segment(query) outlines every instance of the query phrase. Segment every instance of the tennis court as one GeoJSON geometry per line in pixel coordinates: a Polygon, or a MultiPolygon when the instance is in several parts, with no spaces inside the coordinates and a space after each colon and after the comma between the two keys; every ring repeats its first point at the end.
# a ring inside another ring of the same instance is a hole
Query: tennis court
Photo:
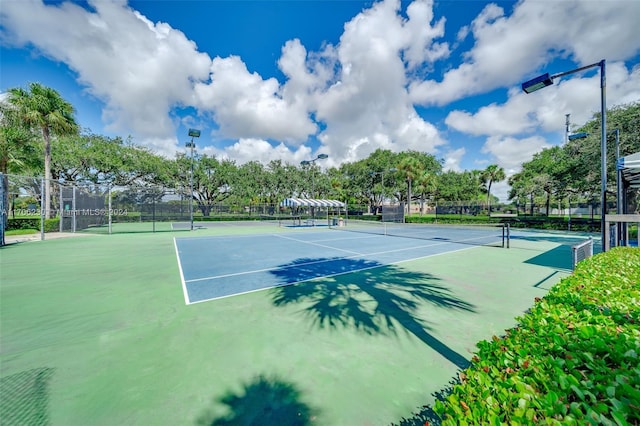
{"type": "Polygon", "coordinates": [[[414,226],[359,222],[354,221],[345,226],[329,230],[325,227],[311,228],[295,228],[296,232],[230,237],[175,237],[176,252],[181,273],[185,302],[189,304],[286,285],[368,269],[371,265],[384,266],[467,248],[471,245],[504,246],[504,227],[446,226],[414,226]],[[389,238],[397,235],[405,238],[389,238]]]}
{"type": "Polygon", "coordinates": [[[490,230],[496,240],[487,247],[479,235],[431,230],[420,239],[333,230],[326,226],[279,226],[273,223],[218,223],[187,232],[163,223],[159,232],[137,232],[15,243],[0,249],[0,320],[2,324],[0,363],[0,416],[6,424],[93,425],[138,425],[287,424],[270,422],[269,411],[278,406],[285,419],[308,425],[423,425],[430,406],[472,356],[477,342],[501,334],[541,296],[571,270],[570,236],[512,230],[511,249],[500,248],[501,229],[490,230]]]}

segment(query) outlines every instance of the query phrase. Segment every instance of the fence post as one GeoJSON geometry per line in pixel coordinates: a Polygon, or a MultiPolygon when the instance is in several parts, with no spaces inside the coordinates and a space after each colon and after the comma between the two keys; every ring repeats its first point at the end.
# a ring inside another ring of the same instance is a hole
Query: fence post
{"type": "Polygon", "coordinates": [[[112,231],[112,206],[111,187],[111,183],[109,182],[107,187],[108,195],[108,234],[111,235],[112,231]]]}
{"type": "Polygon", "coordinates": [[[8,182],[8,177],[0,172],[0,246],[5,246],[5,230],[7,226],[8,220],[8,182]]]}
{"type": "Polygon", "coordinates": [[[46,208],[45,203],[45,177],[41,182],[40,194],[41,216],[41,240],[45,240],[45,213],[46,215],[45,208],[46,208]]]}

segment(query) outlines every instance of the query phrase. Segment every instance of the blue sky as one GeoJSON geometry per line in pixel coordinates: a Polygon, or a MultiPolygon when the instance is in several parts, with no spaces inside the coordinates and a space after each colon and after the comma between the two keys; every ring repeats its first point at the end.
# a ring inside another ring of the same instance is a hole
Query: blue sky
{"type": "MultiPolygon", "coordinates": [[[[519,84],[544,72],[556,73],[607,59],[607,106],[640,101],[640,2],[632,0],[584,1],[416,1],[227,1],[205,0],[46,2],[27,0],[3,0],[0,10],[0,91],[37,81],[55,89],[76,107],[78,123],[96,133],[133,138],[134,142],[169,156],[184,149],[189,127],[201,129],[202,135],[196,141],[198,151],[243,162],[279,159],[294,164],[322,153],[330,155],[324,167],[364,158],[377,148],[425,151],[443,160],[447,170],[483,169],[490,164],[500,164],[510,176],[537,151],[563,142],[565,114],[571,114],[572,128],[581,125],[599,110],[599,70],[571,75],[544,90],[525,96],[519,84]]],[[[506,183],[496,185],[495,193],[504,199],[508,188],[506,183]]]]}

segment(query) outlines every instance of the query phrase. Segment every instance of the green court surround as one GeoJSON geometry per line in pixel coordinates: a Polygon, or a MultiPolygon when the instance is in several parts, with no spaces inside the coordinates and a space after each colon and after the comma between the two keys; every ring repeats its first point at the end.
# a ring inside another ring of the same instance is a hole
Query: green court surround
{"type": "MultiPolygon", "coordinates": [[[[461,251],[305,283],[293,289],[274,289],[187,306],[184,302],[172,238],[185,232],[165,232],[103,235],[17,243],[0,248],[0,391],[25,386],[31,391],[0,395],[0,417],[6,418],[20,410],[33,410],[51,425],[167,425],[230,424],[255,418],[260,424],[375,425],[399,424],[427,404],[457,375],[458,367],[443,355],[443,348],[470,360],[477,341],[501,334],[555,283],[568,274],[572,259],[557,241],[523,241],[517,250],[462,246],[461,251]],[[420,299],[413,296],[406,284],[411,283],[424,291],[420,299]],[[545,253],[563,254],[551,262],[545,253]]],[[[234,226],[196,230],[194,236],[265,232],[265,226],[234,226]]],[[[273,226],[268,232],[288,232],[273,226]]]]}

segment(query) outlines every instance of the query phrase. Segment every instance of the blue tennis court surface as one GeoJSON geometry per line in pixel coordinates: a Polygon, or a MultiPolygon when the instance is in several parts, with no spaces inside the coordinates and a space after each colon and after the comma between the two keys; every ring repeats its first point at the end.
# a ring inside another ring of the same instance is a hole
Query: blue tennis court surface
{"type": "Polygon", "coordinates": [[[186,238],[175,238],[175,246],[181,273],[185,302],[189,304],[255,291],[302,282],[321,277],[328,277],[372,268],[443,253],[472,248],[454,242],[439,240],[423,240],[325,230],[299,230],[286,233],[239,236],[219,236],[186,238]]]}

